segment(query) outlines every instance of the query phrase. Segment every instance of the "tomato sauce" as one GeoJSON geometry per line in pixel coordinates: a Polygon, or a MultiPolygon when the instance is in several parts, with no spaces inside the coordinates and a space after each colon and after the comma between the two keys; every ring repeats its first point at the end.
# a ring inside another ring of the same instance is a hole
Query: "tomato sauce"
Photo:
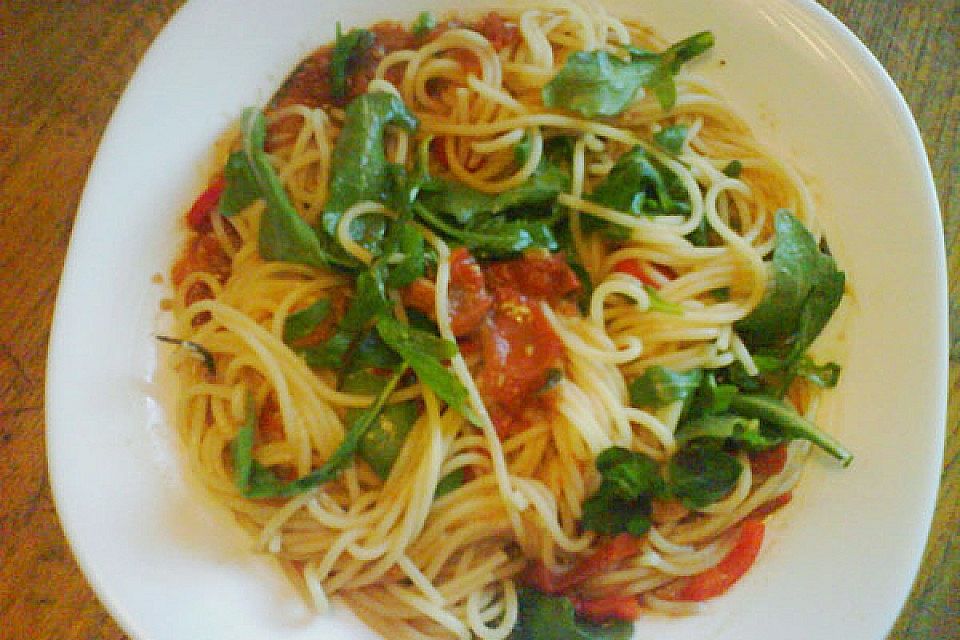
{"type": "MultiPolygon", "coordinates": [[[[314,107],[344,107],[355,98],[365,92],[381,61],[393,51],[416,48],[434,40],[449,29],[465,27],[475,30],[485,36],[498,51],[519,44],[521,37],[518,26],[508,22],[499,14],[492,12],[472,24],[465,24],[453,19],[440,22],[432,30],[420,36],[414,35],[406,25],[391,21],[380,22],[367,29],[374,35],[373,44],[349,63],[347,77],[347,90],[344,96],[333,96],[330,69],[335,43],[319,48],[301,62],[285,81],[273,98],[267,112],[298,104],[314,107]]],[[[297,118],[286,118],[270,124],[268,143],[278,143],[295,134],[299,126],[297,118]]],[[[463,50],[463,55],[454,54],[463,64],[465,71],[480,75],[480,65],[473,54],[463,50]]],[[[402,80],[402,66],[387,70],[386,79],[398,86],[402,80]]]]}
{"type": "Polygon", "coordinates": [[[499,14],[495,12],[490,12],[476,23],[473,28],[486,37],[497,51],[515,46],[520,43],[521,39],[519,28],[516,24],[509,23],[499,14]]]}
{"type": "Polygon", "coordinates": [[[352,100],[366,91],[367,86],[372,79],[379,64],[385,56],[394,51],[415,47],[419,41],[403,24],[387,21],[374,25],[368,29],[374,36],[373,44],[365,51],[356,57],[348,67],[346,94],[341,97],[333,96],[330,68],[334,47],[333,43],[319,48],[298,65],[274,96],[271,106],[275,109],[296,104],[305,105],[312,108],[323,107],[344,107],[352,100]]]}

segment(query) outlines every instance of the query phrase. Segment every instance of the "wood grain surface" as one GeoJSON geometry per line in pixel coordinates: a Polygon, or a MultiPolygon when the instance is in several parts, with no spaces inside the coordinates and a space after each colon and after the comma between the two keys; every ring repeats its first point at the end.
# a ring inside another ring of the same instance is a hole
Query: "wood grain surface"
{"type": "MultiPolygon", "coordinates": [[[[47,479],[44,446],[43,386],[46,349],[55,295],[75,211],[90,162],[108,118],[142,54],[181,2],[174,0],[103,0],[67,1],[3,0],[0,4],[0,639],[117,640],[126,637],[99,603],[74,562],[57,520],[47,479]]],[[[960,463],[960,387],[960,336],[957,331],[960,278],[960,176],[958,147],[960,7],[957,0],[825,0],[821,3],[854,31],[887,68],[910,104],[922,131],[939,191],[948,255],[952,327],[948,434],[938,507],[921,571],[889,640],[952,640],[960,638],[960,463]]]]}

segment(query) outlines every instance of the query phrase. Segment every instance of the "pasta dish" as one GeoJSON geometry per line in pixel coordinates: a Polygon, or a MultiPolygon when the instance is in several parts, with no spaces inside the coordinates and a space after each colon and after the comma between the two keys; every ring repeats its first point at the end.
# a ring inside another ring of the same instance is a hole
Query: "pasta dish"
{"type": "Polygon", "coordinates": [[[846,466],[852,454],[813,422],[822,391],[836,385],[841,367],[809,351],[844,297],[845,280],[817,226],[813,199],[797,172],[767,150],[697,69],[706,60],[719,63],[710,31],[668,44],[646,25],[618,19],[592,3],[547,1],[479,16],[442,18],[423,12],[413,24],[385,23],[345,30],[298,65],[268,104],[243,111],[218,170],[186,215],[189,234],[172,271],[170,361],[179,382],[177,424],[191,470],[319,610],[342,603],[387,638],[628,638],[641,611],[686,615],[734,585],[760,554],[766,517],[788,502],[808,456],[826,454],[846,466]]]}

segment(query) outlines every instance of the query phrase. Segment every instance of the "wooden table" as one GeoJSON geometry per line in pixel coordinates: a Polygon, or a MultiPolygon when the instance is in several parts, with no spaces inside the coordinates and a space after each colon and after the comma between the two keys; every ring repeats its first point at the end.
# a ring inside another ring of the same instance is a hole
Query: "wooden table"
{"type": "MultiPolygon", "coordinates": [[[[73,560],[55,515],[47,477],[43,441],[43,388],[46,347],[57,285],[79,196],[96,147],[111,112],[141,55],[181,2],[177,0],[90,0],[82,2],[35,2],[31,0],[0,1],[0,305],[0,581],[0,639],[113,640],[125,637],[96,599],[73,560]]],[[[960,5],[954,0],[826,0],[822,3],[860,36],[890,72],[910,103],[922,130],[938,187],[946,232],[951,292],[955,300],[960,282],[960,178],[958,146],[960,5]]],[[[894,640],[946,640],[960,637],[960,508],[960,386],[960,334],[957,330],[958,306],[954,300],[948,434],[939,504],[923,565],[911,595],[889,639],[894,640]]]]}

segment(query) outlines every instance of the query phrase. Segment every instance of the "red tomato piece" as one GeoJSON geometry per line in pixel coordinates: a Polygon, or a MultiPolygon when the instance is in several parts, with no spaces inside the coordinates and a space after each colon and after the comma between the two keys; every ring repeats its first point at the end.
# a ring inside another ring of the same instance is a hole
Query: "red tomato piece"
{"type": "Polygon", "coordinates": [[[668,267],[654,264],[635,258],[629,258],[617,262],[614,266],[613,271],[630,275],[645,284],[655,288],[661,288],[662,281],[652,274],[651,270],[655,271],[665,278],[672,279],[676,277],[675,273],[668,267]]]}
{"type": "Polygon", "coordinates": [[[219,203],[221,195],[226,185],[225,177],[221,174],[213,179],[205,190],[197,199],[187,213],[187,222],[191,229],[200,232],[207,232],[211,230],[211,215],[219,203]]]}
{"type": "Polygon", "coordinates": [[[761,520],[748,519],[743,522],[736,545],[716,566],[691,578],[674,594],[673,599],[681,601],[701,601],[721,595],[740,579],[753,564],[760,550],[764,536],[765,526],[761,520]]]}
{"type": "Polygon", "coordinates": [[[785,443],[773,447],[750,455],[750,460],[752,473],[760,475],[773,475],[782,472],[785,466],[787,459],[787,447],[785,443]]]}
{"type": "Polygon", "coordinates": [[[435,300],[436,288],[434,283],[426,278],[421,277],[402,289],[401,296],[404,306],[416,309],[436,321],[435,304],[435,300]]]}
{"type": "MultiPolygon", "coordinates": [[[[450,280],[448,290],[448,297],[451,328],[455,336],[462,337],[475,332],[483,322],[493,304],[493,297],[486,289],[483,275],[477,262],[467,249],[461,247],[453,250],[450,257],[450,280]]],[[[402,297],[405,306],[416,309],[436,320],[435,305],[436,285],[425,278],[419,278],[403,290],[402,297]]]]}
{"type": "Polygon", "coordinates": [[[601,624],[612,620],[631,621],[639,617],[640,613],[640,604],[637,596],[608,596],[603,598],[591,599],[585,599],[572,597],[571,600],[577,613],[592,622],[601,624]]]}
{"type": "Polygon", "coordinates": [[[561,575],[554,574],[539,561],[530,567],[526,575],[527,581],[539,590],[550,595],[559,595],[574,588],[589,579],[601,574],[640,552],[642,545],[641,539],[628,533],[622,533],[611,538],[598,548],[589,556],[578,563],[569,571],[561,575]]]}
{"type": "Polygon", "coordinates": [[[581,283],[562,255],[541,256],[537,255],[527,255],[519,259],[494,263],[486,266],[485,271],[488,286],[494,290],[506,287],[514,290],[524,295],[552,300],[561,298],[580,289],[581,283]]]}
{"type": "Polygon", "coordinates": [[[792,499],[792,491],[787,491],[779,496],[763,504],[755,509],[750,515],[750,519],[762,519],[789,503],[792,499]]]}
{"type": "Polygon", "coordinates": [[[529,396],[534,394],[546,384],[549,370],[556,367],[563,353],[563,345],[537,303],[517,291],[504,287],[495,291],[496,303],[493,314],[484,325],[481,336],[484,365],[480,375],[480,387],[485,400],[498,404],[511,413],[516,413],[523,409],[529,396]]]}
{"type": "Polygon", "coordinates": [[[475,259],[466,248],[461,247],[451,251],[450,262],[450,282],[448,293],[452,332],[457,336],[467,335],[478,329],[495,301],[486,288],[483,274],[475,259]]]}

